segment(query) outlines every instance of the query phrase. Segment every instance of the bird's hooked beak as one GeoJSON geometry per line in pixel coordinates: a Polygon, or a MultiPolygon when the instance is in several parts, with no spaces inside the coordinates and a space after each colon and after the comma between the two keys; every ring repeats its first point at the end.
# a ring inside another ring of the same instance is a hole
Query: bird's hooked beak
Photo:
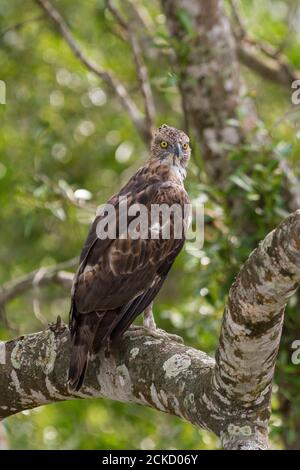
{"type": "Polygon", "coordinates": [[[181,146],[179,143],[176,143],[174,150],[174,152],[177,158],[178,157],[180,159],[182,158],[183,154],[181,146]]]}

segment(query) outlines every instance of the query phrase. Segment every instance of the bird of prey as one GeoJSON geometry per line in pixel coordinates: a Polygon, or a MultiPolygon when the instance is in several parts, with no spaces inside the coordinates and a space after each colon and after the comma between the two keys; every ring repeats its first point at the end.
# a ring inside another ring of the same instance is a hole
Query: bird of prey
{"type": "Polygon", "coordinates": [[[130,179],[124,187],[107,202],[116,210],[116,236],[104,238],[98,236],[97,228],[103,219],[103,213],[95,217],[81,254],[79,267],[75,276],[72,289],[70,316],[70,327],[72,346],[68,380],[69,391],[79,390],[82,385],[89,357],[98,352],[101,348],[117,341],[130,326],[137,316],[144,312],[144,327],[155,330],[155,324],[152,314],[152,301],[158,293],[173,263],[183,246],[186,227],[185,224],[180,237],[174,235],[174,213],[170,218],[170,237],[162,237],[161,217],[155,227],[149,225],[150,237],[134,237],[128,232],[127,238],[123,236],[119,224],[122,198],[126,198],[128,210],[135,204],[144,205],[149,213],[153,205],[166,205],[170,207],[175,204],[181,208],[190,203],[183,184],[186,174],[186,169],[191,153],[188,136],[182,131],[164,124],[154,132],[148,160],[130,179]],[[151,235],[156,231],[156,236],[151,235]]]}

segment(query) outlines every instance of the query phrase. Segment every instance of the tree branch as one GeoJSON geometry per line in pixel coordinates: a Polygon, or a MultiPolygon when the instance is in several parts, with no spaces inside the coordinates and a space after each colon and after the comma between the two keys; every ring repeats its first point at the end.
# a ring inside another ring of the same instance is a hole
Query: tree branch
{"type": "Polygon", "coordinates": [[[10,26],[4,30],[0,32],[0,38],[4,37],[8,32],[13,31],[17,31],[21,29],[28,24],[29,24],[40,21],[40,20],[45,19],[45,15],[43,14],[30,18],[29,18],[21,22],[16,23],[10,26]]]}
{"type": "Polygon", "coordinates": [[[66,380],[70,353],[69,333],[67,327],[59,322],[47,330],[0,344],[0,417],[4,418],[23,410],[49,403],[77,398],[103,397],[128,403],[140,404],[181,417],[196,425],[210,430],[220,437],[225,449],[267,449],[267,430],[270,413],[270,398],[275,364],[281,333],[285,304],[300,284],[300,209],[290,216],[259,245],[242,268],[231,288],[224,316],[219,345],[215,361],[204,353],[167,339],[164,335],[160,339],[149,336],[136,336],[129,330],[118,345],[108,355],[103,352],[91,359],[82,391],[74,394],[69,393],[66,380]]]}
{"type": "Polygon", "coordinates": [[[240,61],[246,66],[263,77],[263,78],[286,87],[290,89],[292,82],[300,78],[300,71],[296,70],[281,53],[279,49],[274,48],[270,44],[250,38],[248,34],[237,4],[236,0],[229,0],[234,21],[236,25],[235,34],[237,46],[237,50],[240,61]],[[260,56],[259,52],[262,52],[266,57],[264,58],[260,56]]]}
{"type": "MultiPolygon", "coordinates": [[[[289,298],[296,292],[300,282],[300,209],[287,218],[277,229],[270,233],[252,254],[241,270],[235,282],[230,290],[228,303],[224,315],[219,346],[216,357],[216,367],[213,380],[216,393],[215,399],[224,404],[224,398],[228,405],[227,411],[231,414],[234,409],[249,416],[250,420],[254,419],[258,430],[262,425],[266,432],[270,412],[269,408],[275,364],[281,336],[284,310],[289,298]]],[[[236,449],[235,437],[231,441],[236,449]]]]}
{"type": "Polygon", "coordinates": [[[300,72],[294,69],[287,61],[284,57],[280,55],[276,58],[262,58],[253,44],[245,40],[239,41],[237,49],[239,58],[242,63],[249,68],[260,75],[265,79],[284,86],[290,88],[293,81],[300,79],[300,72]]]}
{"type": "Polygon", "coordinates": [[[81,62],[85,67],[107,83],[112,89],[118,98],[131,119],[133,123],[144,140],[147,142],[149,141],[149,132],[143,116],[130,96],[124,85],[114,76],[112,72],[102,68],[97,64],[85,55],[76,41],[66,23],[60,13],[57,11],[49,0],[34,0],[39,4],[52,20],[54,25],[58,31],[65,40],[73,53],[81,62]]]}
{"type": "Polygon", "coordinates": [[[56,182],[50,179],[47,175],[43,174],[38,174],[34,176],[36,180],[46,185],[53,193],[63,197],[66,200],[74,206],[81,209],[84,209],[94,215],[98,209],[96,204],[89,203],[85,200],[77,198],[72,188],[68,185],[63,186],[56,182]]]}
{"type": "Polygon", "coordinates": [[[74,267],[78,264],[78,258],[74,258],[62,263],[58,263],[57,265],[48,267],[42,267],[36,270],[18,278],[8,282],[0,286],[0,307],[3,307],[7,303],[31,288],[41,285],[45,285],[53,282],[61,284],[66,288],[70,288],[72,284],[73,274],[64,270],[74,267]]]}
{"type": "Polygon", "coordinates": [[[132,337],[126,334],[117,349],[113,349],[108,358],[102,353],[90,361],[84,385],[80,392],[70,395],[67,386],[67,371],[69,363],[70,346],[68,329],[64,324],[39,333],[14,340],[1,345],[5,350],[6,364],[1,366],[0,405],[0,416],[4,418],[19,411],[52,402],[75,398],[104,397],[123,402],[141,404],[179,416],[184,416],[191,421],[197,421],[197,415],[192,410],[192,398],[185,394],[194,391],[196,398],[201,393],[201,389],[206,380],[214,361],[206,355],[177,343],[166,340],[160,340],[147,336],[132,337]],[[186,390],[182,390],[182,379],[186,382],[186,390]],[[200,388],[195,383],[196,376],[200,383],[200,388]],[[39,350],[40,360],[35,359],[39,350]],[[185,397],[190,401],[184,405],[185,397]]]}
{"type": "Polygon", "coordinates": [[[107,0],[106,3],[107,7],[122,29],[131,44],[137,75],[140,85],[142,96],[143,96],[146,119],[146,123],[149,135],[149,140],[151,140],[156,111],[148,72],[144,59],[142,50],[137,36],[134,32],[130,23],[125,20],[114,4],[112,0],[107,0]]]}

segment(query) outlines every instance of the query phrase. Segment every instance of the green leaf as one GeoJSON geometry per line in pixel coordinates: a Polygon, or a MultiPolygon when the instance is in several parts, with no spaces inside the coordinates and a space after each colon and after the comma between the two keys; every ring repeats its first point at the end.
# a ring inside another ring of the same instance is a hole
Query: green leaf
{"type": "Polygon", "coordinates": [[[181,25],[185,30],[190,35],[194,33],[194,29],[192,23],[188,14],[186,10],[182,8],[181,8],[177,10],[176,15],[181,25]]]}

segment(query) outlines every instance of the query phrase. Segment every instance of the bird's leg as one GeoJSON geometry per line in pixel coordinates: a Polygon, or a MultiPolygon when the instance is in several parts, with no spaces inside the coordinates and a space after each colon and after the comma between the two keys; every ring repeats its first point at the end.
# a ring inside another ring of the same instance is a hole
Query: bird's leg
{"type": "Polygon", "coordinates": [[[154,317],[152,308],[154,303],[152,302],[145,310],[143,314],[144,318],[143,322],[143,326],[132,325],[129,330],[128,333],[131,337],[150,336],[157,339],[167,339],[182,343],[183,343],[183,339],[177,335],[168,333],[165,331],[157,328],[154,317]]]}
{"type": "Polygon", "coordinates": [[[143,313],[143,325],[145,329],[150,330],[156,330],[156,325],[153,312],[153,303],[152,301],[148,307],[147,306],[143,313]]]}

